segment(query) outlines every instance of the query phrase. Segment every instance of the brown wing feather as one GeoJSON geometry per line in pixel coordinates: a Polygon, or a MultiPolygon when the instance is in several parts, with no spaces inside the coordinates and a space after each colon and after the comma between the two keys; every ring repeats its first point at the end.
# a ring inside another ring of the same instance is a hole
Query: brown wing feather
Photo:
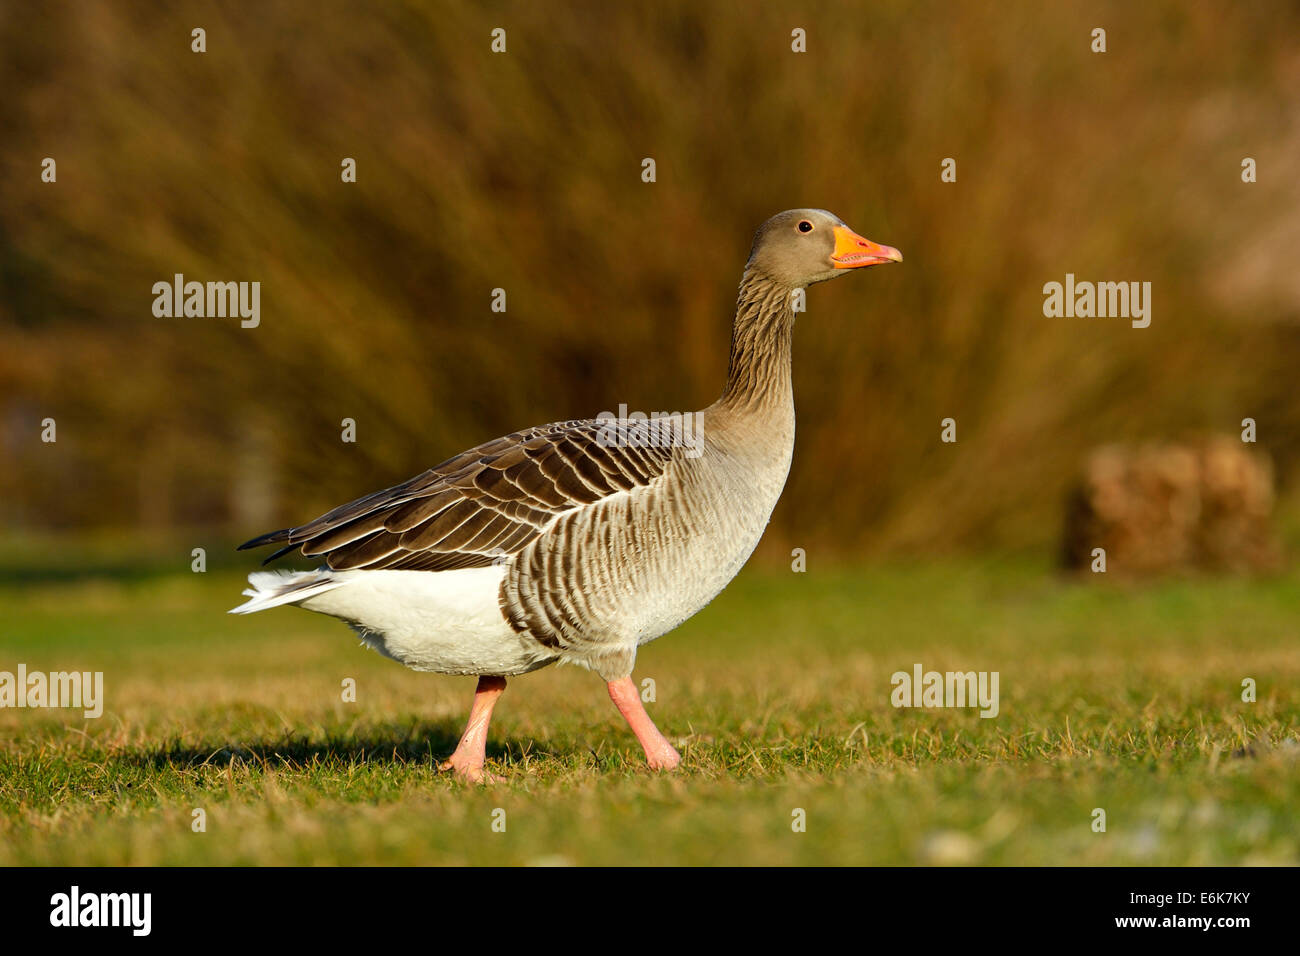
{"type": "Polygon", "coordinates": [[[272,532],[240,545],[241,550],[278,542],[285,544],[267,562],[298,548],[305,556],[320,556],[333,569],[445,570],[486,566],[525,547],[559,514],[650,482],[662,474],[672,457],[672,447],[627,446],[601,441],[607,422],[584,420],[546,425],[494,439],[454,457],[405,482],[341,506],[304,525],[272,532]]]}

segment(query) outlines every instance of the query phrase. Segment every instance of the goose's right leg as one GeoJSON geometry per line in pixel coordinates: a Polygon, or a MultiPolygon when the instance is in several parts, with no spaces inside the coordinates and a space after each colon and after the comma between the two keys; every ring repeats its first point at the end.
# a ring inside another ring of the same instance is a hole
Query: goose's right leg
{"type": "Polygon", "coordinates": [[[645,710],[637,688],[629,675],[621,679],[608,682],[609,695],[643,747],[649,766],[656,770],[673,770],[681,763],[681,757],[655,725],[645,710]]]}

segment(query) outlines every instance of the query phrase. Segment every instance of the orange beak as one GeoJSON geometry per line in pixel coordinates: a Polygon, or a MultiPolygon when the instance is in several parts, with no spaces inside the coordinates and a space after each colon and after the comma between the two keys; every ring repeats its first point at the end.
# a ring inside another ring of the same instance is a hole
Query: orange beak
{"type": "Polygon", "coordinates": [[[900,251],[892,247],[878,244],[860,236],[844,226],[834,226],[835,247],[831,257],[835,269],[855,268],[891,262],[901,262],[903,257],[900,251]]]}

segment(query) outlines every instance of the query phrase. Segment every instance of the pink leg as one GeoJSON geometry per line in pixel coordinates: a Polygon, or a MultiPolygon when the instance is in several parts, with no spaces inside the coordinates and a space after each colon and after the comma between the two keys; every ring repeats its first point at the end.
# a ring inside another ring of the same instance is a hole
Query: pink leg
{"type": "Polygon", "coordinates": [[[485,751],[488,727],[495,703],[506,687],[506,681],[504,677],[483,676],[479,679],[467,726],[454,752],[449,759],[440,766],[440,770],[453,769],[458,777],[473,782],[495,782],[498,778],[484,773],[485,751]]]}
{"type": "Polygon", "coordinates": [[[650,767],[656,770],[672,770],[682,762],[679,754],[657,728],[643,707],[638,689],[629,676],[619,680],[608,682],[609,695],[643,747],[650,767]]]}

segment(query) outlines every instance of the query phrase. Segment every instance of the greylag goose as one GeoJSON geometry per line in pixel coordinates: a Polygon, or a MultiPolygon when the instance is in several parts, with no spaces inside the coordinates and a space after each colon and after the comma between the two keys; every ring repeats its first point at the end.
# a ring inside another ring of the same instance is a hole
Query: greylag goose
{"type": "Polygon", "coordinates": [[[754,550],[784,486],[792,458],[795,426],[790,368],[795,291],[867,266],[903,260],[898,250],[866,240],[825,210],[799,209],[780,213],[759,227],[741,280],[725,387],[719,399],[701,412],[646,418],[576,420],[539,426],[487,442],[400,484],[345,504],[306,524],[261,535],[239,549],[281,544],[267,562],[296,549],[325,563],[317,571],[252,573],[239,614],[291,604],[343,619],[373,648],[415,670],[479,677],[469,721],[455,751],[441,767],[471,781],[483,781],[488,723],[508,678],[557,662],[583,665],[605,679],[610,697],[636,736],[652,769],[673,769],[682,758],[647,715],[631,676],[638,647],[670,631],[704,607],[730,582],[754,550]]]}

